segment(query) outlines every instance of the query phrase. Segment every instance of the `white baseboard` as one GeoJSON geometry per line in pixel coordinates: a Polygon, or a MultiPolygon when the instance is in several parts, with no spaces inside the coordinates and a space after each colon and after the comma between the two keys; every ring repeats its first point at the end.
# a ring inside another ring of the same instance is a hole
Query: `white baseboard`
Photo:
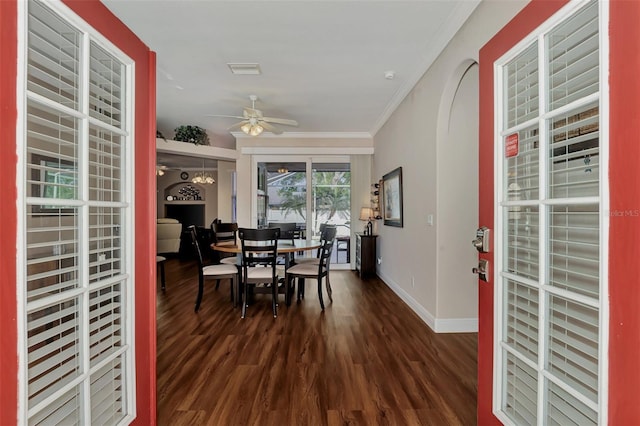
{"type": "Polygon", "coordinates": [[[455,333],[478,332],[478,318],[455,318],[453,319],[436,319],[436,333],[455,333]]]}
{"type": "Polygon", "coordinates": [[[436,333],[453,333],[478,332],[478,318],[463,318],[441,319],[435,318],[432,314],[396,283],[388,277],[378,272],[379,278],[393,291],[436,333]]]}

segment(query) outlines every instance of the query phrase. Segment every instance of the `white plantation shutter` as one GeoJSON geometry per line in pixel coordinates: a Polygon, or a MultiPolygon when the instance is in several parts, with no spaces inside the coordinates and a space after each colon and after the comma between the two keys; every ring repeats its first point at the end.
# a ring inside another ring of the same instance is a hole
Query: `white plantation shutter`
{"type": "Polygon", "coordinates": [[[539,86],[538,63],[538,53],[536,43],[523,52],[514,60],[505,66],[507,78],[505,82],[506,96],[504,108],[507,127],[514,127],[538,116],[539,108],[539,86]]]}
{"type": "Polygon", "coordinates": [[[501,243],[498,282],[501,302],[498,307],[500,323],[496,340],[500,368],[497,380],[498,408],[502,419],[512,424],[597,424],[602,422],[600,402],[603,390],[599,378],[602,349],[600,342],[602,294],[600,272],[601,253],[600,152],[600,118],[599,84],[600,64],[598,2],[592,1],[573,11],[551,28],[538,34],[529,44],[508,55],[500,71],[503,80],[501,111],[501,142],[497,148],[502,164],[498,239],[501,243]],[[517,152],[508,146],[516,140],[517,152]]]}
{"type": "Polygon", "coordinates": [[[37,1],[30,1],[27,6],[26,107],[25,115],[26,132],[25,160],[26,202],[24,258],[26,283],[24,287],[26,340],[25,345],[24,374],[26,385],[24,424],[116,424],[130,420],[133,410],[131,400],[133,378],[131,374],[132,350],[131,313],[131,256],[128,250],[131,233],[126,231],[131,220],[130,193],[124,190],[124,158],[132,152],[126,138],[132,129],[127,128],[130,100],[124,99],[129,79],[127,71],[131,61],[90,34],[91,30],[73,25],[63,18],[68,12],[60,13],[37,1]]]}

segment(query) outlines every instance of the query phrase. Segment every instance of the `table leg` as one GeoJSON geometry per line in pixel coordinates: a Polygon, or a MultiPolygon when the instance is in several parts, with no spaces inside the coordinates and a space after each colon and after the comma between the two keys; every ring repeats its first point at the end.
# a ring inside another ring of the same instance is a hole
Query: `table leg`
{"type": "Polygon", "coordinates": [[[285,302],[286,306],[291,306],[292,286],[291,288],[292,283],[292,279],[286,273],[290,266],[292,262],[293,254],[288,254],[284,256],[285,260],[285,302]]]}

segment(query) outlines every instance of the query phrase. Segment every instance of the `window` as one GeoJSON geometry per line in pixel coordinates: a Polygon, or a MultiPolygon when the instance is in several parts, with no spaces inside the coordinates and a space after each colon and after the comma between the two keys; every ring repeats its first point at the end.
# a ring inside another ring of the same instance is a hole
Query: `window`
{"type": "Polygon", "coordinates": [[[61,3],[25,2],[27,51],[24,59],[26,96],[25,109],[22,113],[25,139],[21,146],[25,177],[24,240],[20,253],[24,271],[22,332],[26,337],[20,359],[23,395],[19,423],[24,424],[113,424],[131,421],[133,412],[132,285],[131,193],[126,189],[125,159],[131,156],[131,99],[126,98],[131,79],[131,60],[78,21],[61,3]]]}

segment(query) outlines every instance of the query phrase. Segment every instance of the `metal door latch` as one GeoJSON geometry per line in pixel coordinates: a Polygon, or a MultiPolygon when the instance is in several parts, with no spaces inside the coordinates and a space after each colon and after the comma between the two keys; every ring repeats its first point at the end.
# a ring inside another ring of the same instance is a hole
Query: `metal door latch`
{"type": "Polygon", "coordinates": [[[479,278],[480,279],[486,282],[488,282],[489,269],[489,261],[485,259],[480,259],[478,265],[478,267],[474,267],[472,270],[473,274],[478,274],[479,278]]]}

